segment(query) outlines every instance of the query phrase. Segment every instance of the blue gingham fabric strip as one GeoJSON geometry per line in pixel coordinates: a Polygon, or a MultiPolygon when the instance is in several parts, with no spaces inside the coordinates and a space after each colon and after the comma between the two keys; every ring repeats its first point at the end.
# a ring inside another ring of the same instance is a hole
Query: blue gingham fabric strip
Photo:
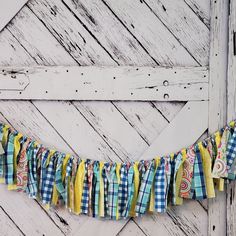
{"type": "Polygon", "coordinates": [[[56,154],[54,154],[50,159],[49,163],[47,165],[47,161],[44,162],[42,168],[45,169],[45,176],[43,176],[43,181],[42,196],[42,203],[47,204],[49,204],[51,201],[53,187],[55,175],[55,170],[54,166],[56,154]]]}
{"type": "Polygon", "coordinates": [[[9,136],[6,149],[5,169],[5,183],[8,184],[13,184],[13,178],[14,170],[13,172],[14,164],[13,156],[14,154],[14,139],[17,133],[15,132],[13,132],[9,134],[9,136]]]}
{"type": "Polygon", "coordinates": [[[233,163],[236,156],[236,126],[233,131],[233,133],[229,139],[228,139],[226,151],[227,165],[227,166],[228,171],[231,167],[231,166],[233,163]]]}
{"type": "Polygon", "coordinates": [[[128,194],[128,168],[126,164],[124,163],[122,163],[120,170],[120,182],[118,192],[118,205],[119,215],[122,216],[124,211],[127,206],[128,194]]]}
{"type": "Polygon", "coordinates": [[[129,212],[131,207],[132,199],[133,201],[134,187],[134,171],[133,164],[135,163],[130,164],[130,165],[128,169],[128,190],[127,195],[128,195],[126,203],[126,205],[122,214],[123,219],[124,218],[127,218],[129,216],[129,212]]]}
{"type": "Polygon", "coordinates": [[[108,216],[108,182],[107,173],[106,175],[107,170],[110,166],[110,164],[108,163],[104,163],[104,166],[102,172],[102,176],[104,184],[104,215],[105,217],[108,216]]]}
{"type": "Polygon", "coordinates": [[[166,196],[166,192],[165,173],[165,157],[161,157],[159,166],[157,168],[156,173],[154,178],[154,182],[155,204],[155,209],[156,211],[161,213],[166,211],[166,202],[165,198],[166,196]]]}
{"type": "Polygon", "coordinates": [[[89,200],[89,192],[88,177],[88,173],[87,169],[89,162],[89,161],[88,159],[85,163],[85,174],[84,178],[83,189],[81,203],[81,212],[84,214],[88,214],[89,200]]]}
{"type": "Polygon", "coordinates": [[[195,153],[196,155],[194,163],[194,167],[192,185],[194,187],[190,188],[193,190],[193,194],[192,198],[194,199],[201,200],[207,198],[206,191],[205,181],[204,177],[202,161],[200,151],[198,145],[195,145],[195,153]]]}
{"type": "Polygon", "coordinates": [[[151,188],[153,183],[154,173],[155,168],[154,167],[154,162],[152,161],[148,161],[146,162],[145,162],[144,166],[146,166],[146,170],[142,177],[140,187],[137,201],[135,209],[135,211],[137,215],[141,215],[145,213],[147,208],[147,206],[149,201],[151,188]]]}

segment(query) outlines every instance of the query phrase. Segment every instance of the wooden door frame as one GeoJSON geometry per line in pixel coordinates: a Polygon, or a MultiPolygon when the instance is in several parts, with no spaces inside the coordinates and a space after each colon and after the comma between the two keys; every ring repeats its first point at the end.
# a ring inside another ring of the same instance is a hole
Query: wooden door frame
{"type": "MultiPolygon", "coordinates": [[[[178,124],[179,130],[175,130],[175,134],[185,128],[178,122],[185,117],[185,122],[181,123],[190,128],[194,121],[196,133],[194,129],[193,135],[177,145],[173,147],[177,149],[192,143],[208,128],[210,134],[221,127],[228,121],[236,116],[236,109],[232,100],[235,96],[235,90],[236,86],[233,76],[236,71],[235,52],[235,32],[236,30],[235,1],[231,1],[231,7],[229,7],[229,0],[211,0],[211,19],[209,68],[202,67],[186,68],[135,67],[99,68],[96,72],[96,76],[101,77],[108,76],[106,82],[107,87],[95,87],[100,85],[91,74],[83,73],[83,69],[94,72],[94,68],[51,67],[29,68],[2,67],[0,70],[0,99],[29,99],[88,100],[132,100],[173,101],[177,100],[188,101],[182,111],[154,142],[141,158],[153,155],[157,153],[165,154],[170,146],[159,144],[162,143],[168,144],[167,140],[171,132],[171,126],[178,124]],[[60,82],[64,86],[59,85],[54,81],[53,85],[48,86],[49,77],[54,78],[55,76],[60,77],[60,82]],[[134,83],[138,83],[140,90],[135,87],[130,87],[121,79],[125,77],[134,83]],[[87,78],[83,83],[79,83],[74,86],[75,79],[79,77],[74,73],[87,78]],[[45,79],[41,81],[42,89],[40,92],[36,79],[40,76],[45,79]],[[191,83],[181,80],[188,77],[195,78],[191,83]],[[172,78],[175,78],[175,82],[182,83],[179,89],[178,84],[173,82],[172,78]],[[192,72],[197,70],[199,72],[197,76],[192,72]],[[196,115],[201,111],[201,116],[196,115]],[[61,87],[65,93],[61,93],[61,87]],[[228,65],[227,58],[230,60],[228,65]],[[137,77],[137,69],[139,77],[137,77]],[[140,84],[140,77],[142,81],[140,84]]],[[[216,198],[209,201],[208,231],[209,235],[224,235],[225,232],[235,234],[235,228],[231,226],[236,223],[233,216],[235,205],[234,199],[232,202],[232,195],[235,190],[234,186],[230,185],[228,189],[227,202],[225,193],[218,193],[216,198]]],[[[1,10],[9,13],[4,22],[0,20],[0,31],[21,8],[28,0],[21,0],[17,6],[9,5],[10,12],[3,8],[1,10]]]]}

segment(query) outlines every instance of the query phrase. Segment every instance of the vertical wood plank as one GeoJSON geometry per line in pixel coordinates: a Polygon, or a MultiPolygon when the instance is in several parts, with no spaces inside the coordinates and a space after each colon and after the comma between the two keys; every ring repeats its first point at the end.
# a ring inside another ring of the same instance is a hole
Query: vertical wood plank
{"type": "MultiPolygon", "coordinates": [[[[236,1],[230,1],[229,27],[229,37],[228,64],[228,69],[227,92],[227,120],[228,122],[236,118],[236,101],[235,103],[236,95],[236,82],[235,78],[236,68],[236,1]]],[[[235,200],[236,188],[235,181],[232,181],[227,187],[227,235],[236,235],[236,219],[235,215],[236,207],[236,198],[235,200]]]]}
{"type": "MultiPolygon", "coordinates": [[[[209,133],[213,132],[224,125],[226,121],[226,87],[227,65],[227,50],[228,20],[228,14],[229,0],[223,0],[221,1],[217,0],[211,0],[210,42],[210,57],[209,68],[210,72],[209,93],[209,133]]],[[[219,192],[215,195],[218,197],[209,200],[208,225],[209,235],[225,235],[226,231],[226,196],[225,192],[219,192]]]]}

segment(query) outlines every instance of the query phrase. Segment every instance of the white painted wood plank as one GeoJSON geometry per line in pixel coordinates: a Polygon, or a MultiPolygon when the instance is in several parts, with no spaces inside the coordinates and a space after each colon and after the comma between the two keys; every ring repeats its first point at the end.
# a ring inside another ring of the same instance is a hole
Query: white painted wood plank
{"type": "MultiPolygon", "coordinates": [[[[229,42],[228,47],[229,45],[228,58],[228,67],[227,90],[227,122],[229,122],[234,119],[236,118],[236,105],[235,101],[236,95],[236,83],[235,79],[236,69],[236,1],[230,1],[229,25],[229,42]]],[[[236,188],[235,181],[232,181],[227,187],[227,234],[228,236],[236,234],[236,219],[235,215],[236,209],[236,198],[235,200],[236,188]]]]}
{"type": "MultiPolygon", "coordinates": [[[[210,75],[209,88],[209,134],[220,128],[226,124],[226,96],[227,62],[227,55],[228,43],[227,39],[228,31],[228,13],[229,1],[227,0],[217,1],[211,0],[211,21],[210,48],[210,52],[209,71],[210,75]]],[[[221,193],[217,193],[215,198],[208,201],[209,205],[208,216],[209,235],[226,235],[226,196],[225,191],[221,193]]]]}
{"type": "Polygon", "coordinates": [[[165,101],[160,102],[158,101],[153,103],[158,110],[159,111],[160,111],[163,115],[169,122],[173,120],[177,113],[181,111],[181,110],[185,104],[185,102],[163,102],[165,101]]]}
{"type": "Polygon", "coordinates": [[[105,5],[102,1],[98,0],[91,0],[75,1],[67,0],[63,1],[83,23],[88,29],[106,49],[119,64],[120,65],[156,65],[155,61],[151,58],[147,52],[142,48],[138,42],[127,30],[105,5]]]}
{"type": "Polygon", "coordinates": [[[3,208],[8,213],[12,220],[16,222],[20,229],[27,235],[57,235],[59,236],[64,234],[60,230],[51,220],[41,208],[35,201],[26,197],[26,195],[15,191],[8,191],[5,185],[0,185],[0,193],[1,197],[0,200],[0,204],[3,208]]]}
{"type": "Polygon", "coordinates": [[[29,0],[16,0],[12,1],[13,0],[9,1],[4,1],[4,4],[1,0],[0,15],[0,33],[4,28],[11,20],[20,10],[26,3],[29,0]]]}
{"type": "MultiPolygon", "coordinates": [[[[9,65],[9,60],[14,64],[15,60],[18,59],[20,65],[24,65],[26,63],[35,64],[32,59],[29,61],[25,61],[26,53],[27,51],[37,63],[42,64],[48,65],[48,63],[57,64],[74,64],[74,60],[69,56],[63,52],[62,47],[58,46],[58,47],[52,46],[56,44],[56,40],[48,35],[46,30],[43,30],[40,35],[41,28],[40,23],[37,27],[33,27],[27,22],[31,21],[37,24],[40,22],[34,19],[36,18],[27,13],[23,15],[27,17],[24,22],[26,28],[18,26],[16,31],[12,26],[10,30],[12,34],[23,35],[20,37],[20,42],[27,49],[17,56],[13,54],[11,60],[7,59],[8,54],[0,55],[2,61],[6,60],[6,64],[9,65]],[[51,45],[53,52],[47,54],[43,49],[47,45],[51,45]],[[39,48],[32,42],[39,40],[42,42],[39,48]],[[31,30],[25,31],[28,26],[31,30]],[[32,31],[36,28],[35,33],[32,31]]],[[[66,235],[74,235],[79,233],[80,226],[84,224],[87,229],[94,221],[94,219],[89,217],[72,217],[70,213],[65,210],[62,215],[60,210],[46,212],[61,229],[66,235]]],[[[87,144],[95,139],[94,146],[92,157],[97,156],[97,152],[98,153],[102,154],[102,159],[106,160],[105,154],[107,155],[108,159],[114,157],[114,152],[110,152],[105,150],[105,149],[109,150],[109,147],[104,142],[100,145],[99,138],[98,141],[95,133],[94,138],[89,138],[87,144]],[[100,146],[96,145],[98,142],[100,146]]],[[[111,226],[106,228],[107,234],[111,235],[115,235],[123,226],[126,222],[120,222],[123,224],[117,224],[116,222],[110,221],[111,226]]],[[[75,144],[75,148],[80,155],[80,147],[76,141],[75,144]]],[[[93,137],[94,133],[92,128],[90,132],[85,131],[85,133],[93,137]]],[[[22,125],[23,125],[27,128],[28,123],[26,117],[24,124],[20,124],[19,131],[22,125]]],[[[92,230],[91,235],[98,230],[98,227],[94,228],[89,228],[92,230]]],[[[18,44],[13,44],[12,47],[17,48],[15,49],[21,48],[18,44]]],[[[54,133],[52,128],[47,128],[48,132],[54,133]]],[[[108,222],[102,221],[104,223],[100,222],[100,228],[104,224],[108,222]]],[[[46,122],[46,117],[39,116],[46,122]]],[[[22,103],[20,108],[24,109],[24,105],[22,103]]],[[[65,111],[66,105],[64,105],[63,112],[65,111]]],[[[20,18],[17,18],[17,22],[21,20],[20,18]]],[[[11,113],[11,116],[15,117],[13,113],[11,113]]],[[[10,44],[5,47],[11,47],[10,44]]],[[[64,115],[63,117],[60,121],[64,120],[64,115]]],[[[43,129],[44,125],[43,123],[41,129],[43,129]]],[[[27,117],[27,113],[23,112],[27,117]]],[[[40,127],[42,122],[39,122],[40,127]]],[[[51,141],[55,139],[52,137],[51,141]]],[[[8,39],[11,39],[10,35],[8,39]]],[[[44,221],[47,221],[46,217],[44,221]]],[[[74,121],[72,119],[72,124],[74,121]]],[[[76,140],[73,138],[74,142],[76,140]]],[[[89,147],[86,145],[87,149],[89,147]]],[[[87,158],[87,152],[86,155],[87,158]]]]}
{"type": "Polygon", "coordinates": [[[162,65],[182,65],[186,66],[193,65],[197,65],[196,61],[192,58],[188,52],[182,47],[178,41],[143,2],[138,0],[131,1],[119,0],[120,1],[112,0],[103,0],[107,5],[137,39],[154,59],[156,60],[156,62],[162,65]]]}
{"type": "Polygon", "coordinates": [[[171,101],[182,100],[208,100],[208,77],[207,68],[197,67],[184,68],[178,67],[140,67],[136,68],[132,67],[98,67],[92,66],[88,67],[72,66],[73,67],[63,66],[58,67],[10,68],[0,68],[0,91],[1,89],[0,99],[22,99],[67,100],[162,100],[171,101]],[[63,88],[63,93],[60,92],[63,88]]]}
{"type": "Polygon", "coordinates": [[[154,236],[157,235],[175,236],[192,235],[207,235],[207,212],[195,201],[190,200],[186,200],[182,206],[171,207],[171,210],[168,210],[167,213],[159,214],[155,214],[149,217],[137,218],[135,220],[143,230],[146,235],[154,236]]]}
{"type": "MultiPolygon", "coordinates": [[[[14,235],[15,236],[22,236],[23,234],[17,227],[17,226],[14,221],[13,223],[12,221],[6,213],[1,209],[0,210],[0,229],[1,235],[6,236],[14,235]]],[[[2,187],[1,185],[0,187],[2,187]]]]}
{"type": "MultiPolygon", "coordinates": [[[[8,31],[12,34],[12,36],[18,40],[22,46],[22,47],[16,47],[17,51],[18,49],[23,47],[33,59],[37,64],[44,65],[68,65],[72,66],[73,65],[77,65],[77,63],[63,47],[48,30],[36,16],[32,12],[28,7],[24,7],[16,16],[13,20],[11,24],[6,27],[8,31]]],[[[3,56],[8,56],[5,52],[3,56]]],[[[13,62],[10,64],[15,65],[13,62]]],[[[12,37],[9,37],[10,41],[12,37]]],[[[10,49],[6,50],[6,52],[10,49]]]]}
{"type": "Polygon", "coordinates": [[[209,30],[207,27],[189,7],[184,1],[162,0],[157,1],[153,0],[145,0],[145,3],[151,8],[154,13],[163,23],[169,30],[179,41],[197,61],[198,61],[200,65],[208,65],[209,59],[209,30]]]}
{"type": "Polygon", "coordinates": [[[146,233],[145,235],[139,227],[138,227],[136,223],[133,222],[135,221],[130,220],[128,224],[116,235],[119,236],[125,236],[129,235],[136,236],[146,236],[146,233]]]}
{"type": "Polygon", "coordinates": [[[62,1],[52,0],[41,0],[39,1],[31,1],[27,4],[30,8],[45,25],[48,29],[54,36],[63,46],[67,52],[71,54],[74,59],[81,65],[118,65],[111,57],[108,52],[106,52],[100,44],[83,26],[65,6],[62,1]]]}
{"type": "Polygon", "coordinates": [[[168,124],[167,120],[163,117],[163,116],[156,108],[152,103],[142,102],[128,102],[116,101],[118,102],[113,102],[113,103],[118,110],[122,113],[131,125],[138,133],[149,145],[154,141],[157,136],[168,124]]]}
{"type": "Polygon", "coordinates": [[[184,0],[189,6],[208,27],[210,27],[210,0],[184,0]]]}
{"type": "Polygon", "coordinates": [[[148,149],[141,155],[140,159],[151,159],[156,156],[160,156],[168,154],[172,152],[176,152],[182,149],[182,148],[190,146],[192,144],[204,133],[208,126],[208,102],[204,101],[198,101],[196,102],[188,102],[183,108],[176,116],[169,125],[158,137],[151,145],[149,149],[148,149]],[[198,115],[201,114],[201,116],[198,115]]]}

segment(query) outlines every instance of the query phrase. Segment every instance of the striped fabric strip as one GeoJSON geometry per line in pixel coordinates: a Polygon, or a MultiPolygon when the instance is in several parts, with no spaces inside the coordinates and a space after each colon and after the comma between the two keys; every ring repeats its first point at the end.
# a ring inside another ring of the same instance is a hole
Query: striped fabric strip
{"type": "Polygon", "coordinates": [[[166,208],[166,204],[165,200],[166,192],[165,175],[165,157],[161,157],[160,163],[156,171],[156,173],[154,179],[154,183],[155,201],[155,211],[158,212],[165,212],[166,208]]]}
{"type": "Polygon", "coordinates": [[[194,173],[192,187],[193,185],[193,199],[201,200],[207,198],[206,191],[205,180],[204,176],[203,169],[202,161],[200,151],[198,145],[195,145],[195,152],[196,156],[194,164],[194,173]]]}
{"type": "Polygon", "coordinates": [[[146,170],[145,171],[142,176],[139,192],[135,210],[137,215],[141,215],[145,213],[148,205],[150,194],[151,189],[154,177],[154,165],[153,161],[146,161],[144,164],[146,170]]]}
{"type": "Polygon", "coordinates": [[[120,182],[118,192],[118,208],[120,216],[123,216],[126,206],[127,208],[128,192],[128,166],[124,163],[122,163],[120,171],[120,182]]]}

